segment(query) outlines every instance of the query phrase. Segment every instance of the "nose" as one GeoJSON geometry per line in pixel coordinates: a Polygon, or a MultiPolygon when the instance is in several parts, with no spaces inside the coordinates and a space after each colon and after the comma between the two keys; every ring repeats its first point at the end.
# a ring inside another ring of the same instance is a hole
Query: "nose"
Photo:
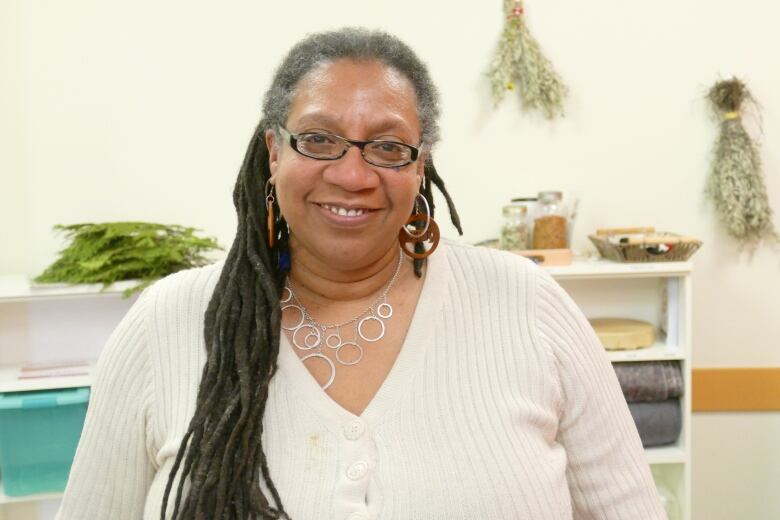
{"type": "Polygon", "coordinates": [[[350,146],[346,154],[337,160],[329,161],[323,173],[323,177],[326,182],[337,186],[347,191],[354,192],[375,188],[380,184],[381,180],[378,173],[375,168],[364,160],[360,149],[356,146],[350,146]]]}

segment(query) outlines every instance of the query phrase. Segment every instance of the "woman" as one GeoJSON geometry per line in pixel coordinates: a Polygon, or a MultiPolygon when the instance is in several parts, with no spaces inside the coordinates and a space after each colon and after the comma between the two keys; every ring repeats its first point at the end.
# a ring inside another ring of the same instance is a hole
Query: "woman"
{"type": "MultiPolygon", "coordinates": [[[[423,64],[405,44],[385,33],[349,29],[310,36],[295,46],[278,69],[264,101],[263,117],[251,142],[233,194],[239,218],[237,236],[225,263],[172,275],[145,292],[116,331],[102,355],[86,423],[59,518],[314,519],[665,519],[635,428],[609,362],[580,311],[550,277],[528,261],[508,254],[439,241],[433,217],[432,183],[447,195],[431,161],[431,147],[438,140],[436,91],[423,64]]],[[[447,196],[454,224],[459,221],[447,196]]]]}

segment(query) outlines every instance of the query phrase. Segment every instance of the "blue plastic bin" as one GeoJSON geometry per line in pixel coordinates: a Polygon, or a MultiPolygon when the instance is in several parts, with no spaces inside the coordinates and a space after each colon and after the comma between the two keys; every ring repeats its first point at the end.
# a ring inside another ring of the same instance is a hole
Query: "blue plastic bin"
{"type": "Polygon", "coordinates": [[[47,391],[0,393],[0,475],[6,496],[21,496],[38,493],[63,491],[65,487],[82,429],[89,396],[89,388],[73,388],[47,391]]]}

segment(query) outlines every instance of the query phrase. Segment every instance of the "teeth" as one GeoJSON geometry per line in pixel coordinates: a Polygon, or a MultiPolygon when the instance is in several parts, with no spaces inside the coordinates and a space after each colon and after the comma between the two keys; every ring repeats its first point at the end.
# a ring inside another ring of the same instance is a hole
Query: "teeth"
{"type": "Polygon", "coordinates": [[[325,204],[321,206],[335,214],[342,216],[354,217],[359,216],[365,213],[365,210],[361,209],[351,209],[347,210],[346,208],[332,206],[325,204]]]}

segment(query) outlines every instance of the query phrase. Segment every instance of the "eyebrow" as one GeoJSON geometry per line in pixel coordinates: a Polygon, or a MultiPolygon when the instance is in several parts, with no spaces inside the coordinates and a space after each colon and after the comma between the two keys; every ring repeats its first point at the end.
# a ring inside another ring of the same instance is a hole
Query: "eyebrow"
{"type": "MultiPolygon", "coordinates": [[[[370,126],[371,134],[380,134],[386,131],[396,130],[408,133],[410,136],[414,136],[414,133],[401,117],[396,118],[388,118],[370,126]]],[[[319,124],[333,128],[340,128],[340,123],[337,118],[334,118],[327,114],[320,112],[313,112],[302,115],[297,121],[296,125],[306,125],[319,124]]]]}

